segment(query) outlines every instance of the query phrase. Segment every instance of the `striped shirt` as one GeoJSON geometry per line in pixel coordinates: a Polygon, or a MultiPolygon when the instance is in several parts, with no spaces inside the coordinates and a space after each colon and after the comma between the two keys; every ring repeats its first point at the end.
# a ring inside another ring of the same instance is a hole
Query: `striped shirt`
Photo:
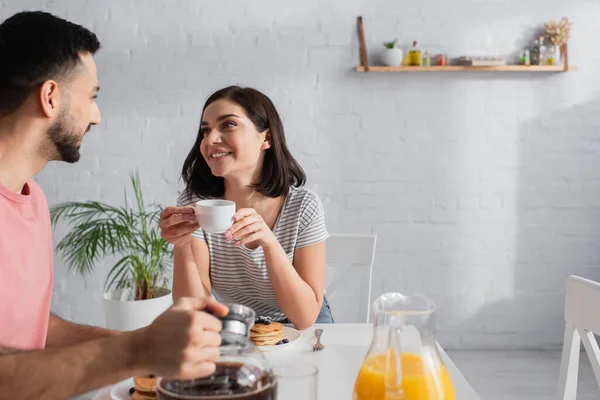
{"type": "MultiPolygon", "coordinates": [[[[223,234],[209,234],[200,229],[192,234],[193,238],[206,241],[210,256],[210,278],[213,295],[221,302],[242,304],[252,308],[258,316],[269,316],[276,320],[287,318],[281,311],[274,294],[269,277],[262,247],[251,250],[243,246],[236,246],[226,241],[223,234]]],[[[312,245],[327,239],[328,233],[325,225],[324,210],[320,199],[315,193],[304,188],[291,187],[272,231],[293,264],[295,249],[312,245]]],[[[188,194],[184,191],[178,201],[178,205],[183,206],[192,205],[203,198],[188,194]]]]}

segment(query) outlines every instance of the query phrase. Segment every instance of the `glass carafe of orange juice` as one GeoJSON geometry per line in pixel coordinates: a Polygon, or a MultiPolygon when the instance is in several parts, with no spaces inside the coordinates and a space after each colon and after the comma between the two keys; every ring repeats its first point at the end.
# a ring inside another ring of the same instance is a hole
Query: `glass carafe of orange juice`
{"type": "Polygon", "coordinates": [[[372,342],[355,382],[353,400],[455,400],[455,392],[447,370],[439,354],[434,336],[434,326],[435,304],[424,295],[406,296],[399,293],[387,293],[378,298],[373,304],[374,318],[374,333],[372,342]]]}

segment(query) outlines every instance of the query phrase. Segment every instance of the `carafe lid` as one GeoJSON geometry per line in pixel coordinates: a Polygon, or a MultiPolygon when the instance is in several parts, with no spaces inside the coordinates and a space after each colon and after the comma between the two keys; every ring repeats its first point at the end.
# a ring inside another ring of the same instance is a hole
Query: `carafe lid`
{"type": "Polygon", "coordinates": [[[222,333],[230,333],[244,336],[248,336],[250,330],[254,324],[255,318],[255,313],[251,308],[237,304],[227,304],[229,310],[228,314],[222,317],[218,317],[222,322],[222,333]]]}

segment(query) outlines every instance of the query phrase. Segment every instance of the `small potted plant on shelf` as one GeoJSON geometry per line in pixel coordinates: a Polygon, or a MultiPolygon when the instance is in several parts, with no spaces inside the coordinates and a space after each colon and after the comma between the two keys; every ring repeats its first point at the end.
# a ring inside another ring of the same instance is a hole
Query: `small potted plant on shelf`
{"type": "Polygon", "coordinates": [[[51,208],[51,219],[53,226],[63,220],[69,223],[73,229],[58,243],[56,250],[63,258],[69,268],[84,276],[94,271],[99,261],[108,256],[116,256],[117,260],[111,268],[105,282],[104,302],[107,328],[123,331],[134,330],[148,325],[160,314],[172,304],[172,300],[168,276],[170,270],[173,253],[172,247],[161,237],[158,229],[159,215],[162,208],[157,206],[147,210],[143,197],[138,173],[130,175],[134,196],[134,205],[129,204],[125,191],[125,206],[117,207],[94,201],[61,203],[51,208]]]}
{"type": "Polygon", "coordinates": [[[389,42],[384,42],[384,49],[381,55],[381,61],[384,65],[389,66],[398,66],[402,64],[404,56],[403,50],[396,47],[397,39],[389,42]]]}

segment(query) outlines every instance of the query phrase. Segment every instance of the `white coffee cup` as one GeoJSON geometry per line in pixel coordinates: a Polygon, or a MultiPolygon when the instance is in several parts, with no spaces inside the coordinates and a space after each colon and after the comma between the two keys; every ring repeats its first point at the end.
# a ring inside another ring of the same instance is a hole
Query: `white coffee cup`
{"type": "Polygon", "coordinates": [[[236,205],[233,201],[223,200],[203,200],[195,203],[195,211],[198,222],[203,230],[208,233],[222,233],[232,226],[233,222],[233,217],[236,211],[236,205]]]}

